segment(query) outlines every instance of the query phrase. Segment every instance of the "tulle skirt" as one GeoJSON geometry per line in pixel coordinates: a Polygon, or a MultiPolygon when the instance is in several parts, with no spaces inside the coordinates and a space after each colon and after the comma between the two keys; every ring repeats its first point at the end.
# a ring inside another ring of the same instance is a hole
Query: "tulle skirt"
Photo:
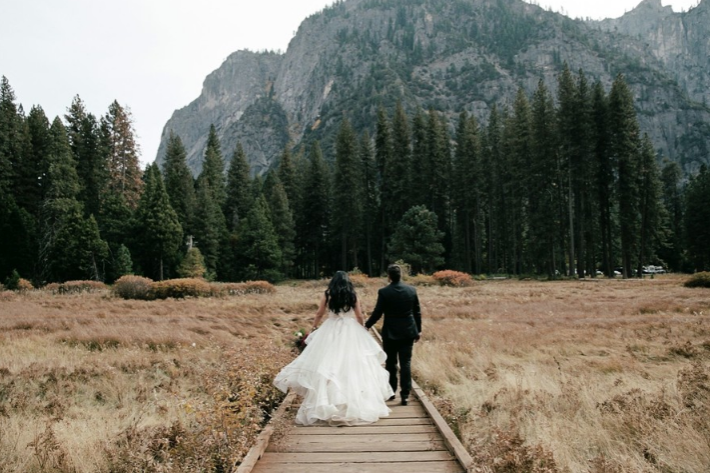
{"type": "Polygon", "coordinates": [[[303,425],[326,423],[332,425],[357,425],[375,422],[381,417],[387,417],[390,411],[384,401],[394,394],[389,384],[389,374],[382,366],[387,356],[369,333],[349,313],[338,316],[331,314],[319,329],[310,334],[306,341],[307,345],[303,352],[277,375],[274,381],[275,386],[284,392],[290,388],[302,397],[303,401],[296,417],[296,423],[303,425]]]}

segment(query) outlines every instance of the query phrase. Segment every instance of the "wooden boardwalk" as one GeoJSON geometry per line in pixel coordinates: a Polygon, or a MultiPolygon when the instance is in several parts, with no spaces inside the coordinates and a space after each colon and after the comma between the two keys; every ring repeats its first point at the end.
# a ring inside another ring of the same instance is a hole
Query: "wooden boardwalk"
{"type": "Polygon", "coordinates": [[[465,473],[471,462],[471,458],[418,386],[414,386],[415,396],[411,398],[408,406],[400,406],[399,399],[387,403],[392,410],[389,417],[380,419],[377,423],[361,426],[350,427],[308,426],[292,426],[285,437],[275,445],[269,445],[268,440],[260,439],[239,468],[237,473],[319,473],[332,472],[355,473],[405,471],[409,473],[465,473]]]}
{"type": "MultiPolygon", "coordinates": [[[[286,437],[276,444],[270,445],[269,440],[274,430],[273,424],[284,417],[288,409],[297,407],[292,405],[296,394],[290,392],[235,473],[389,473],[400,471],[411,473],[467,473],[472,467],[473,460],[418,384],[412,379],[412,391],[408,406],[401,406],[398,398],[387,403],[391,410],[391,414],[375,423],[362,426],[301,426],[295,425],[288,430],[286,437]]],[[[371,330],[372,336],[382,343],[379,333],[371,330]]]]}

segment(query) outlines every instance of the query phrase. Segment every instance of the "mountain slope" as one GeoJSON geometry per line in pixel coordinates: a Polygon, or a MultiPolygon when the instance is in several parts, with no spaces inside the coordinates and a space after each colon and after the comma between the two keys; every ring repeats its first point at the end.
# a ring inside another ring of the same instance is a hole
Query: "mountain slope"
{"type": "Polygon", "coordinates": [[[216,125],[226,159],[230,158],[237,141],[242,141],[255,173],[260,173],[276,162],[282,148],[289,141],[295,144],[320,139],[328,156],[334,133],[343,116],[347,116],[358,131],[374,127],[374,115],[379,104],[391,109],[398,99],[409,109],[435,107],[453,119],[464,108],[485,122],[491,106],[509,104],[520,85],[531,94],[541,77],[552,91],[556,90],[556,76],[565,60],[573,70],[583,69],[588,78],[609,85],[617,73],[624,73],[635,95],[641,129],[649,134],[660,153],[680,162],[688,173],[707,160],[710,143],[710,111],[706,105],[710,72],[708,65],[708,0],[688,12],[676,14],[660,5],[660,0],[647,0],[620,19],[589,22],[573,20],[518,0],[346,0],[304,20],[285,54],[236,52],[206,79],[200,98],[174,114],[165,127],[157,161],[161,161],[170,128],[180,135],[188,149],[190,166],[198,174],[210,123],[216,125]]]}

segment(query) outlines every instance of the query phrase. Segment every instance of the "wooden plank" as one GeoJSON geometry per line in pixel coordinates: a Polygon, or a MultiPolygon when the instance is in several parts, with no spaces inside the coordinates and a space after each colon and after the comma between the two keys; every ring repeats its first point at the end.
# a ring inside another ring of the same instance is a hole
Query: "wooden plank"
{"type": "Polygon", "coordinates": [[[304,428],[294,428],[289,431],[289,436],[316,435],[338,436],[345,435],[349,436],[385,434],[430,433],[438,433],[438,429],[433,424],[425,425],[395,425],[391,426],[385,425],[373,424],[373,426],[353,428],[314,427],[304,428]]]}
{"type": "MultiPolygon", "coordinates": [[[[433,425],[433,421],[427,417],[422,418],[384,418],[380,419],[377,423],[370,425],[373,426],[389,426],[412,425],[433,425]]],[[[370,426],[359,426],[355,429],[370,427],[370,426]]]]}
{"type": "Polygon", "coordinates": [[[297,463],[287,464],[261,461],[253,471],[257,473],[334,473],[391,473],[395,472],[418,473],[465,473],[459,463],[454,460],[449,461],[435,461],[412,463],[414,462],[392,462],[347,464],[349,463],[327,463],[323,464],[311,463],[297,463]]]}
{"type": "Polygon", "coordinates": [[[292,390],[285,398],[274,414],[266,427],[262,431],[257,438],[255,443],[244,458],[235,473],[250,473],[253,469],[257,462],[269,445],[269,441],[274,429],[273,425],[275,421],[283,417],[292,404],[297,395],[292,390]]]}
{"type": "Polygon", "coordinates": [[[417,406],[406,406],[399,409],[393,410],[387,418],[392,418],[390,419],[399,418],[424,418],[428,417],[427,413],[424,408],[417,406]]]}
{"type": "Polygon", "coordinates": [[[439,432],[429,433],[407,433],[401,432],[394,435],[385,433],[381,433],[366,435],[347,435],[349,434],[328,436],[320,435],[308,435],[290,436],[284,445],[289,445],[315,443],[356,443],[366,448],[364,444],[391,442],[395,443],[402,442],[427,441],[443,441],[439,432]]]}
{"type": "Polygon", "coordinates": [[[267,452],[279,453],[274,451],[293,453],[304,453],[365,452],[369,453],[376,452],[396,452],[400,453],[404,452],[441,451],[448,451],[444,442],[440,440],[436,441],[424,441],[377,443],[338,443],[326,441],[315,443],[295,443],[285,442],[277,446],[270,446],[267,450],[267,452]]]}
{"type": "Polygon", "coordinates": [[[471,456],[463,446],[435,407],[429,400],[424,392],[414,380],[412,380],[412,389],[415,395],[417,396],[427,412],[441,433],[448,448],[454,454],[461,464],[463,468],[467,471],[471,469],[473,465],[473,460],[471,456]]]}
{"type": "Polygon", "coordinates": [[[408,462],[406,463],[414,462],[445,461],[455,459],[447,450],[437,451],[399,452],[362,452],[358,453],[350,452],[311,452],[307,453],[283,452],[266,452],[259,463],[348,463],[408,462]]]}

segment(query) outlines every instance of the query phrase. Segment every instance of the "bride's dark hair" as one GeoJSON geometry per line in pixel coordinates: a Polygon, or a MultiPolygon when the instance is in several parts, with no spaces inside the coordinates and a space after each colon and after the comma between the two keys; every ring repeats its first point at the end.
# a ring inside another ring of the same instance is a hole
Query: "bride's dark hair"
{"type": "Polygon", "coordinates": [[[356,306],[357,297],[353,285],[345,271],[337,271],[330,282],[326,294],[326,299],[330,310],[335,313],[343,312],[347,312],[356,306]]]}

